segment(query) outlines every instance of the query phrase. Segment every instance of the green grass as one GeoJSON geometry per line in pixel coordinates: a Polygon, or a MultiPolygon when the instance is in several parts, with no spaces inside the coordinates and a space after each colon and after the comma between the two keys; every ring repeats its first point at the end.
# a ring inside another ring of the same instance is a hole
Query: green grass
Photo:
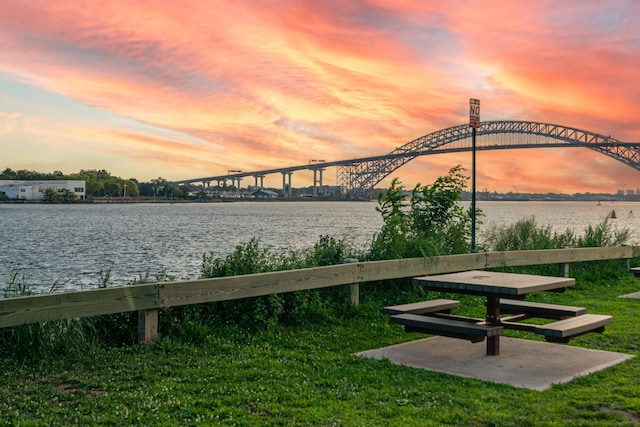
{"type": "MultiPolygon", "coordinates": [[[[423,337],[417,334],[406,334],[367,302],[363,293],[364,303],[357,312],[342,319],[293,327],[276,326],[262,332],[250,333],[229,325],[216,326],[195,318],[180,327],[186,332],[182,334],[164,334],[154,345],[113,347],[88,343],[83,352],[50,359],[25,359],[6,351],[0,357],[0,425],[219,425],[242,426],[280,425],[323,426],[431,426],[448,425],[471,426],[615,426],[640,424],[640,359],[633,358],[618,365],[540,392],[393,365],[388,362],[358,357],[354,353],[423,337]]],[[[639,355],[640,331],[637,318],[640,300],[620,299],[620,295],[640,290],[640,280],[628,274],[603,276],[578,279],[577,285],[561,294],[544,292],[534,295],[538,301],[585,306],[592,313],[612,314],[615,320],[602,334],[589,334],[573,340],[570,345],[639,355]]],[[[483,311],[481,300],[458,295],[468,309],[466,315],[483,311]]],[[[530,339],[541,339],[537,336],[525,335],[530,339]]]]}

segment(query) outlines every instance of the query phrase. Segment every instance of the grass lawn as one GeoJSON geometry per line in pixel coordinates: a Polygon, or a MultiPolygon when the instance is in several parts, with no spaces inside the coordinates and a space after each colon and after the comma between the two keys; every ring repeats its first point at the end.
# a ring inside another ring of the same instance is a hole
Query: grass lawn
{"type": "MultiPolygon", "coordinates": [[[[399,325],[390,325],[387,318],[364,304],[357,315],[328,324],[310,324],[303,327],[281,327],[251,335],[229,326],[215,329],[197,322],[184,326],[190,332],[180,336],[162,335],[155,345],[104,349],[88,346],[85,352],[75,357],[53,358],[37,363],[24,363],[15,356],[0,355],[0,425],[220,425],[245,426],[278,425],[339,426],[543,426],[547,425],[590,426],[640,425],[640,359],[636,357],[613,367],[540,392],[393,365],[388,362],[353,356],[357,352],[421,338],[419,334],[405,334],[399,325]]],[[[592,313],[612,314],[615,319],[602,334],[589,334],[573,340],[569,345],[638,355],[640,349],[639,300],[616,298],[620,295],[640,291],[640,280],[629,275],[621,279],[593,283],[583,280],[563,294],[541,293],[536,295],[538,301],[584,306],[592,313]]],[[[477,315],[484,311],[479,301],[475,306],[478,312],[464,314],[477,315]]],[[[510,333],[536,340],[541,337],[510,333]]]]}

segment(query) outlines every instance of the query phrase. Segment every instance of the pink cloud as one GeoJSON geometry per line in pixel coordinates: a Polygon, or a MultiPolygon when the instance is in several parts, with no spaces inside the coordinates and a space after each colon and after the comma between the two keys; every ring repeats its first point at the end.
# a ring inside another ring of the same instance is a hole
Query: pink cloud
{"type": "MultiPolygon", "coordinates": [[[[176,156],[176,175],[219,167],[224,174],[227,163],[246,171],[303,163],[316,155],[332,160],[382,154],[429,132],[466,122],[468,97],[482,98],[483,120],[512,119],[545,121],[597,131],[624,140],[640,140],[640,127],[634,117],[640,86],[636,83],[640,54],[638,22],[640,6],[632,2],[558,2],[469,1],[444,4],[402,0],[375,0],[348,2],[214,2],[175,3],[158,1],[77,3],[71,2],[10,2],[0,10],[1,73],[110,112],[161,128],[174,130],[206,141],[203,147],[124,129],[95,133],[106,142],[117,137],[136,147],[136,159],[168,169],[167,156],[176,156]]],[[[573,188],[614,187],[620,180],[629,181],[638,173],[609,159],[602,165],[597,155],[583,158],[591,167],[572,162],[578,149],[570,152],[533,150],[520,162],[521,150],[487,154],[493,166],[482,177],[488,187],[510,188],[505,183],[521,179],[523,187],[557,188],[573,178],[573,188]]],[[[427,157],[398,171],[413,181],[427,182],[421,166],[427,157]]],[[[445,173],[460,156],[427,156],[434,169],[445,173]]]]}

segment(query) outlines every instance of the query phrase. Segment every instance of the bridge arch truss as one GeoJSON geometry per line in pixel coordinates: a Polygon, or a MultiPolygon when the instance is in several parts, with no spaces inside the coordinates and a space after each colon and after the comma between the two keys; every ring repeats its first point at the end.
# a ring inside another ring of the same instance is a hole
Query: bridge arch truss
{"type": "MultiPolygon", "coordinates": [[[[526,121],[486,121],[477,129],[476,150],[494,150],[524,148],[559,147],[563,146],[588,148],[599,152],[640,171],[640,143],[623,142],[609,136],[569,127],[554,124],[526,121]],[[500,142],[496,135],[518,135],[500,142]]],[[[373,187],[400,167],[419,156],[453,152],[472,151],[472,131],[468,124],[463,124],[444,129],[425,135],[397,148],[385,156],[374,157],[367,159],[357,159],[337,165],[337,184],[354,194],[360,194],[373,187]]]]}

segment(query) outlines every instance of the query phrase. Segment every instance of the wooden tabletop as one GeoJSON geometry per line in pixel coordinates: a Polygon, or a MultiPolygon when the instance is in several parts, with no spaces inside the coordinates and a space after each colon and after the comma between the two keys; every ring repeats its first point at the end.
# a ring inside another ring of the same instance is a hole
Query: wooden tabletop
{"type": "Polygon", "coordinates": [[[472,270],[463,272],[439,275],[418,277],[413,279],[414,283],[431,290],[493,296],[523,296],[532,292],[560,290],[575,285],[575,279],[562,277],[545,276],[472,270]]]}

